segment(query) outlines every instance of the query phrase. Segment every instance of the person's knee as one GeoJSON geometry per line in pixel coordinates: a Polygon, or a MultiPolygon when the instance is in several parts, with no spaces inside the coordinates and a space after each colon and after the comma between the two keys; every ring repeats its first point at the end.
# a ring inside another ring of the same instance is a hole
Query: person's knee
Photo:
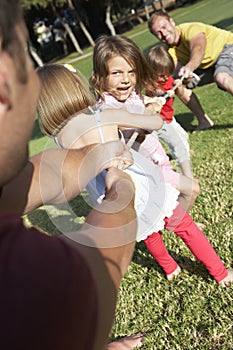
{"type": "Polygon", "coordinates": [[[187,228],[191,225],[193,221],[191,216],[185,211],[181,205],[178,205],[173,212],[173,215],[169,218],[166,221],[166,226],[165,226],[167,230],[171,231],[176,233],[186,231],[187,228]]]}
{"type": "Polygon", "coordinates": [[[197,198],[198,194],[199,196],[200,190],[200,186],[198,180],[194,179],[193,178],[192,189],[192,197],[197,198]]]}
{"type": "Polygon", "coordinates": [[[228,80],[230,78],[229,74],[224,72],[220,72],[215,75],[214,79],[216,83],[219,87],[224,89],[227,90],[228,80]]]}
{"type": "Polygon", "coordinates": [[[198,194],[199,194],[200,190],[200,186],[198,180],[196,179],[194,179],[193,184],[193,191],[198,194]]]}

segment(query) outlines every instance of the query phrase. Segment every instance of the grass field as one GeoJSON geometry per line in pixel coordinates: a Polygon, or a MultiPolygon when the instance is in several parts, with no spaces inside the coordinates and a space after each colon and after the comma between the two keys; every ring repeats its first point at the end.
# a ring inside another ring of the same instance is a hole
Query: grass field
{"type": "MultiPolygon", "coordinates": [[[[132,262],[120,288],[115,320],[112,332],[113,339],[139,331],[148,332],[143,349],[180,350],[196,349],[201,350],[233,350],[233,286],[225,289],[218,286],[205,269],[192,255],[182,241],[172,233],[164,231],[163,237],[167,247],[172,255],[183,268],[182,274],[172,283],[166,280],[163,272],[147,251],[143,243],[137,244],[132,262]]],[[[194,134],[190,133],[197,123],[193,116],[182,103],[176,100],[175,105],[176,118],[189,133],[191,149],[195,152],[192,156],[193,170],[196,178],[200,179],[201,191],[200,195],[192,210],[194,220],[206,224],[205,234],[227,266],[233,266],[233,222],[232,218],[233,204],[233,101],[232,96],[218,89],[215,85],[211,84],[207,87],[197,88],[196,92],[204,108],[215,124],[213,129],[194,134]]],[[[58,227],[64,226],[71,228],[75,225],[80,225],[84,220],[89,210],[84,193],[69,203],[76,216],[74,219],[67,207],[43,207],[28,215],[25,219],[28,224],[37,226],[52,234],[59,234],[58,227]]],[[[201,21],[206,22],[233,31],[233,11],[232,0],[202,0],[175,10],[171,12],[177,23],[188,21],[201,21]]],[[[155,43],[155,39],[147,30],[146,23],[137,26],[134,30],[124,33],[132,39],[145,51],[155,43]]],[[[30,153],[33,154],[44,149],[49,140],[41,135],[36,121],[30,145],[30,153]]],[[[91,56],[81,59],[73,55],[65,59],[78,68],[88,78],[91,71],[91,56]]],[[[53,146],[52,142],[49,147],[53,146]]]]}

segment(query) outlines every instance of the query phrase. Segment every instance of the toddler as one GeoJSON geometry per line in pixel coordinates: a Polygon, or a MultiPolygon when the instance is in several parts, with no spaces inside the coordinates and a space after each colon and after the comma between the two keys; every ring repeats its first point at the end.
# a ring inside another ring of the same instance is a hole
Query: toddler
{"type": "MultiPolygon", "coordinates": [[[[174,116],[174,110],[173,106],[174,102],[174,95],[177,90],[180,96],[182,95],[183,86],[181,79],[174,80],[172,76],[175,66],[172,58],[165,47],[161,45],[157,45],[149,50],[147,57],[148,63],[153,70],[155,75],[155,81],[154,85],[157,96],[166,96],[165,101],[160,112],[160,114],[164,121],[163,127],[157,131],[159,138],[168,144],[170,150],[174,158],[177,160],[183,174],[189,177],[193,177],[190,160],[190,151],[187,133],[176,120],[174,116]]],[[[150,94],[149,90],[146,94],[150,94]]]]}

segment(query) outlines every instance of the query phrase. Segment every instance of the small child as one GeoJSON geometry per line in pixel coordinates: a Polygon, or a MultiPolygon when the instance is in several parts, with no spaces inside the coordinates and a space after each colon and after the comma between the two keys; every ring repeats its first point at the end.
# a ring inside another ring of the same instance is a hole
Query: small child
{"type": "MultiPolygon", "coordinates": [[[[66,148],[79,148],[89,144],[98,143],[118,139],[118,130],[117,125],[136,127],[142,127],[142,125],[149,129],[157,128],[161,118],[157,116],[134,116],[123,109],[113,110],[106,109],[102,111],[98,106],[87,109],[92,99],[89,92],[79,77],[61,65],[52,64],[37,69],[40,78],[42,87],[38,107],[39,120],[42,131],[51,137],[55,137],[60,146],[66,148]]],[[[135,205],[138,217],[138,228],[137,241],[144,239],[146,243],[150,239],[149,247],[157,253],[161,252],[157,245],[157,238],[161,236],[158,231],[164,227],[173,231],[181,238],[199,260],[205,265],[209,272],[220,285],[226,286],[233,281],[233,270],[226,268],[204,235],[194,223],[190,215],[185,212],[181,206],[177,204],[177,191],[169,184],[162,181],[159,176],[159,167],[133,150],[135,163],[127,169],[134,181],[136,190],[135,205]],[[156,244],[152,247],[152,242],[156,244]]],[[[103,197],[105,193],[105,171],[100,177],[94,178],[96,195],[95,201],[103,197]]],[[[161,259],[163,269],[167,267],[167,261],[170,267],[171,262],[165,258],[165,265],[161,259]]],[[[174,266],[174,260],[170,257],[174,266]]]]}
{"type": "Polygon", "coordinates": [[[172,58],[165,47],[161,44],[155,46],[149,50],[147,57],[148,63],[154,72],[156,81],[155,81],[154,85],[157,96],[166,96],[165,103],[162,107],[160,114],[164,121],[163,127],[157,131],[157,133],[160,139],[167,143],[173,156],[178,162],[183,174],[189,177],[193,177],[190,160],[190,151],[187,132],[177,122],[174,116],[174,110],[173,106],[174,102],[174,95],[178,90],[180,97],[182,94],[183,87],[181,79],[174,80],[172,76],[175,66],[172,58]]]}
{"type": "MultiPolygon", "coordinates": [[[[154,90],[154,81],[150,79],[153,74],[144,55],[137,45],[131,40],[123,36],[118,35],[114,36],[101,36],[96,41],[93,54],[93,71],[90,82],[93,91],[98,101],[103,103],[105,107],[118,108],[126,108],[129,112],[144,114],[146,110],[141,91],[144,87],[148,90],[154,90]]],[[[174,171],[167,155],[158,138],[158,132],[162,129],[158,129],[145,137],[145,140],[141,144],[138,151],[159,166],[161,171],[161,175],[165,181],[170,183],[181,193],[179,201],[185,210],[189,211],[194,203],[199,191],[199,185],[197,181],[190,176],[186,176],[174,171]]],[[[188,157],[188,152],[184,146],[183,154],[188,157]]],[[[181,141],[178,132],[175,136],[178,141],[181,141]]],[[[154,106],[154,97],[151,100],[154,106]]],[[[156,103],[156,110],[159,104],[156,103]]],[[[185,146],[188,147],[188,141],[185,146]]],[[[163,106],[160,104],[159,109],[163,106]]]]}

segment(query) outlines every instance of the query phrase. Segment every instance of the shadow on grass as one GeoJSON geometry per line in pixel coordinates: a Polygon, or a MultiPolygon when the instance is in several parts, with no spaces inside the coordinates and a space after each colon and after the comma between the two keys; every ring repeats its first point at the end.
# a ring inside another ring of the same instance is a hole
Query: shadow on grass
{"type": "Polygon", "coordinates": [[[212,25],[218,27],[222,29],[228,30],[227,28],[232,26],[233,21],[233,17],[229,17],[231,18],[226,18],[215,23],[212,25]]]}
{"type": "MultiPolygon", "coordinates": [[[[193,122],[196,118],[192,115],[194,114],[187,113],[183,113],[185,114],[181,114],[175,115],[176,120],[186,131],[193,132],[196,127],[195,125],[192,125],[193,122]]],[[[216,124],[209,130],[221,130],[226,129],[233,128],[233,124],[229,124],[216,124]]]]}
{"type": "Polygon", "coordinates": [[[67,232],[79,230],[85,220],[85,218],[89,213],[91,209],[87,204],[85,200],[82,195],[80,195],[74,199],[67,204],[67,203],[59,205],[42,207],[36,210],[31,213],[27,214],[27,219],[30,225],[37,228],[41,231],[48,234],[57,236],[63,233],[61,232],[67,232]]]}
{"type": "MultiPolygon", "coordinates": [[[[159,330],[156,328],[153,329],[149,328],[145,328],[144,330],[140,329],[137,331],[133,333],[135,334],[140,333],[144,334],[144,337],[146,337],[152,334],[153,334],[159,330]]],[[[111,337],[110,340],[112,342],[119,341],[126,337],[130,337],[132,335],[126,334],[124,335],[123,335],[116,337],[111,337]]],[[[158,318],[154,319],[154,323],[157,324],[159,323],[160,319],[160,317],[156,317],[158,318]]],[[[139,336],[140,338],[140,335],[139,336]]]]}
{"type": "MultiPolygon", "coordinates": [[[[40,207],[42,208],[36,210],[31,213],[27,214],[26,217],[30,224],[32,226],[45,233],[53,236],[57,236],[61,234],[54,223],[50,220],[50,217],[47,212],[45,208],[46,207],[40,207]]],[[[65,217],[64,220],[66,219],[65,217]]]]}
{"type": "MultiPolygon", "coordinates": [[[[205,267],[202,263],[198,261],[194,261],[187,257],[179,255],[172,251],[169,251],[169,253],[177,263],[178,263],[182,270],[187,270],[190,274],[202,277],[202,279],[206,281],[208,280],[210,275],[209,274],[205,267]]],[[[138,265],[145,267],[149,269],[156,269],[154,270],[161,272],[159,273],[165,274],[163,270],[157,262],[150,254],[147,250],[146,246],[145,246],[144,242],[139,242],[141,243],[137,243],[134,253],[132,261],[138,265]]]]}
{"type": "Polygon", "coordinates": [[[195,128],[196,127],[192,125],[192,123],[195,119],[195,117],[190,113],[185,113],[181,114],[176,114],[175,117],[176,121],[187,131],[188,131],[192,132],[195,128]]]}

